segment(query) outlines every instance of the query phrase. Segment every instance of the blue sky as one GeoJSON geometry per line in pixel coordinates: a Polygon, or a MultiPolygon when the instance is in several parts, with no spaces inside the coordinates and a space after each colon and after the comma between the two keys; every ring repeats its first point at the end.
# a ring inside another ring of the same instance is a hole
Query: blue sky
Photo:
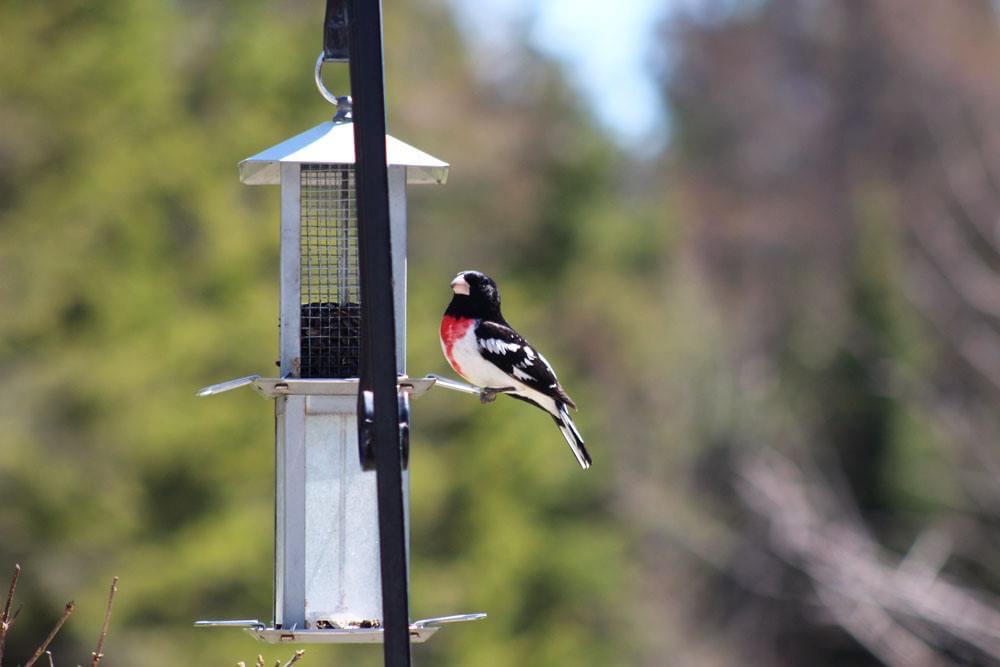
{"type": "Polygon", "coordinates": [[[616,3],[596,0],[450,0],[456,10],[463,28],[486,55],[502,53],[504,44],[525,38],[537,48],[555,57],[565,65],[567,73],[587,101],[591,101],[597,118],[625,148],[642,151],[661,147],[666,137],[664,117],[649,66],[650,51],[658,23],[669,10],[681,2],[677,0],[622,0],[616,3]]]}

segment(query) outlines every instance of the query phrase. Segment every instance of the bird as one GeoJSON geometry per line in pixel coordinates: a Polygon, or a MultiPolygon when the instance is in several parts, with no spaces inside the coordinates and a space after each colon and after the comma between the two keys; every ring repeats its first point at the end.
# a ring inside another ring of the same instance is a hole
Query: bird
{"type": "Polygon", "coordinates": [[[533,405],[545,411],[552,417],[582,468],[589,469],[592,460],[584,445],[584,441],[569,414],[568,408],[576,409],[576,405],[560,384],[549,362],[507,322],[501,312],[499,291],[493,279],[478,271],[461,271],[450,284],[453,295],[440,324],[440,343],[445,357],[452,368],[463,378],[481,388],[480,398],[483,403],[491,402],[501,393],[533,405]]]}

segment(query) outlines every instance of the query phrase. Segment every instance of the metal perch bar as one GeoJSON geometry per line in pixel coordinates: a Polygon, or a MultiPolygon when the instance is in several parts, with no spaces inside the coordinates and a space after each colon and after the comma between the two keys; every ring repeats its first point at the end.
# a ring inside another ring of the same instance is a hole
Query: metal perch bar
{"type": "Polygon", "coordinates": [[[514,391],[515,387],[489,388],[484,388],[458,381],[435,374],[427,374],[426,377],[434,380],[434,384],[443,388],[462,393],[474,395],[482,397],[488,394],[508,393],[514,391]]]}

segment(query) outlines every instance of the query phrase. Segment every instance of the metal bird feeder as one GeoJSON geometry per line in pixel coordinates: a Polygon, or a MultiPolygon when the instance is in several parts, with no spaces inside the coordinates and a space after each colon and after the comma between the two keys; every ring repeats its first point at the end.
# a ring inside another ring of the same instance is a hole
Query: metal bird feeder
{"type": "MultiPolygon", "coordinates": [[[[211,395],[248,385],[275,402],[276,459],[274,589],[273,623],[255,621],[199,621],[198,626],[240,626],[267,642],[383,642],[383,590],[380,570],[379,493],[376,482],[375,457],[363,429],[359,447],[359,404],[363,428],[371,417],[371,392],[364,391],[365,336],[363,324],[363,249],[359,233],[367,222],[359,219],[354,120],[349,99],[328,94],[319,75],[323,63],[332,60],[325,52],[316,63],[316,81],[322,93],[339,107],[332,119],[242,161],[238,168],[243,184],[280,186],[280,373],[272,379],[253,375],[204,388],[199,395],[211,395]]],[[[386,134],[385,147],[396,364],[395,372],[402,461],[403,549],[409,545],[407,454],[410,400],[434,384],[434,378],[411,379],[406,376],[406,185],[445,182],[449,165],[386,134]]],[[[409,623],[409,639],[423,642],[443,623],[481,618],[484,613],[433,618],[409,623]]]]}

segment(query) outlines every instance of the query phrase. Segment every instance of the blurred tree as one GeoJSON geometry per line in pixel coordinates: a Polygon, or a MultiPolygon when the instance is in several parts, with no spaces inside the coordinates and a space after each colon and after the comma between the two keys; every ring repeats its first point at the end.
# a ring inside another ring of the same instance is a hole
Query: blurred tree
{"type": "MultiPolygon", "coordinates": [[[[24,562],[25,611],[7,646],[10,660],[24,659],[68,595],[77,597],[78,611],[53,648],[57,657],[89,652],[111,573],[122,579],[105,665],[230,664],[256,647],[241,633],[195,631],[192,620],[270,615],[273,492],[270,406],[247,392],[201,402],[192,394],[199,386],[254,370],[266,372],[275,353],[277,192],[238,184],[236,161],[329,117],[331,109],[314,90],[310,70],[320,47],[321,2],[59,2],[3,4],[3,56],[0,61],[0,228],[6,234],[0,257],[0,365],[6,391],[0,410],[0,562],[24,562]]],[[[413,486],[414,617],[484,609],[491,620],[443,632],[415,654],[439,664],[609,664],[623,649],[615,629],[625,573],[622,529],[610,520],[606,475],[581,476],[550,423],[525,417],[512,400],[486,408],[450,395],[417,404],[413,486]]],[[[445,369],[437,344],[437,319],[448,301],[447,283],[456,271],[474,264],[504,280],[506,297],[542,344],[558,335],[542,325],[544,305],[557,299],[582,224],[592,222],[585,209],[607,185],[611,150],[580,112],[556,68],[525,48],[511,51],[520,66],[515,85],[484,85],[473,69],[445,5],[404,1],[385,8],[389,95],[393,133],[453,162],[449,190],[415,195],[412,207],[410,366],[417,372],[445,369]]],[[[306,660],[377,665],[382,652],[371,647],[315,648],[306,660]]],[[[579,354],[561,354],[569,378],[582,371],[579,354]]],[[[346,67],[327,81],[333,90],[345,91],[346,67]]],[[[264,653],[287,658],[287,648],[264,653]]]]}
{"type": "Polygon", "coordinates": [[[685,218],[698,275],[706,278],[724,331],[724,376],[708,400],[726,406],[725,420],[713,423],[696,470],[711,521],[723,523],[710,555],[693,536],[670,529],[718,573],[690,591],[711,623],[705,639],[724,636],[741,664],[993,664],[999,660],[997,594],[996,478],[986,482],[982,470],[997,471],[998,455],[983,445],[1000,436],[995,413],[1000,324],[995,307],[1000,251],[994,227],[1000,192],[1000,154],[994,74],[1000,64],[1000,26],[994,2],[843,3],[773,0],[743,5],[710,2],[666,24],[674,55],[663,86],[675,116],[675,147],[665,176],[685,218]]]}

